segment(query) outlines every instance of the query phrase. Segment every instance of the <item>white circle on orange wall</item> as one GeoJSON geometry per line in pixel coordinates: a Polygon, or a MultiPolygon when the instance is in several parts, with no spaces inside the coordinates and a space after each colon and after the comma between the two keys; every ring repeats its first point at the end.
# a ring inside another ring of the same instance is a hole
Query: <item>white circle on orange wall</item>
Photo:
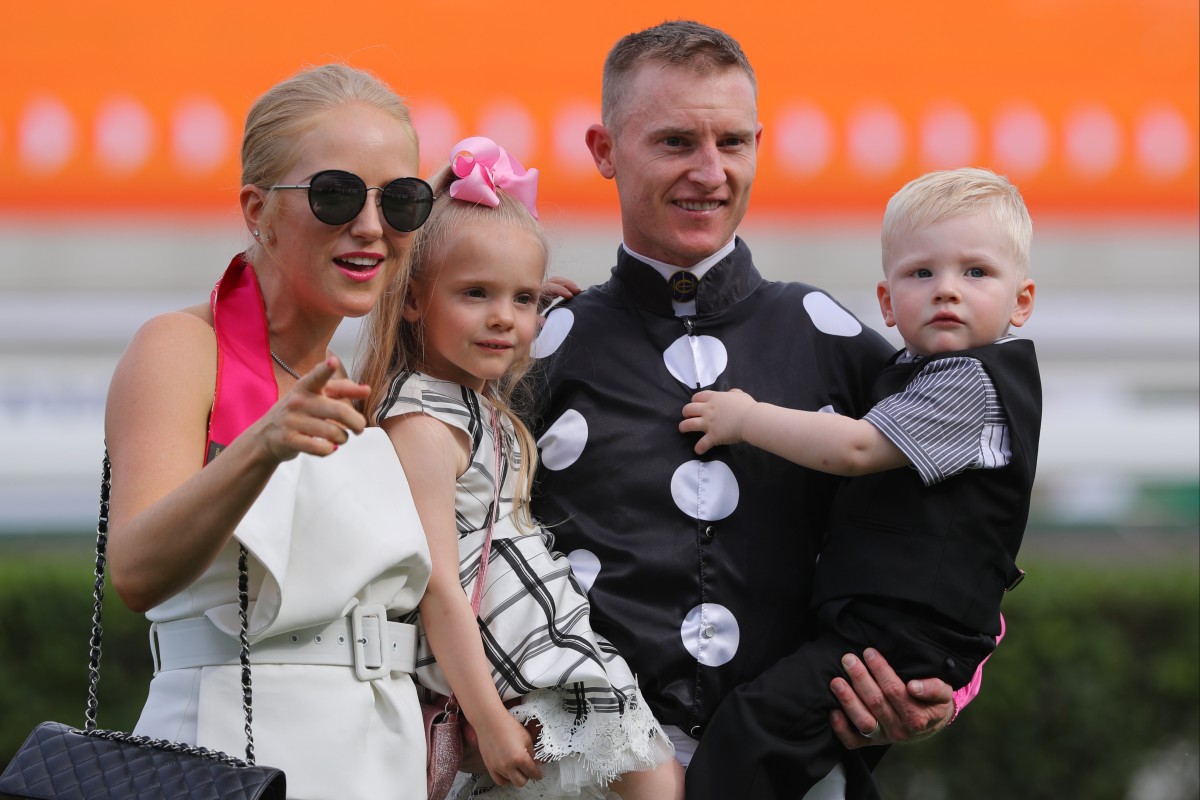
{"type": "Polygon", "coordinates": [[[834,145],[834,130],[829,118],[817,105],[804,103],[785,108],[777,117],[772,128],[776,162],[784,172],[801,177],[811,177],[827,167],[832,158],[834,145]]]}
{"type": "Polygon", "coordinates": [[[231,150],[233,128],[224,110],[214,101],[206,97],[186,98],[177,105],[172,115],[170,125],[171,154],[173,160],[181,171],[195,175],[202,175],[213,171],[225,160],[231,150]]]}
{"type": "Polygon", "coordinates": [[[461,138],[462,124],[452,108],[439,101],[413,103],[410,110],[412,122],[420,137],[421,174],[427,174],[444,164],[448,163],[451,156],[450,150],[461,138]]]}
{"type": "Polygon", "coordinates": [[[99,166],[106,171],[119,174],[127,174],[135,171],[142,166],[151,155],[155,144],[155,132],[152,119],[143,105],[133,98],[119,97],[105,102],[98,111],[94,129],[96,158],[99,166]]]}
{"type": "Polygon", "coordinates": [[[1014,105],[1000,112],[992,123],[992,143],[994,158],[999,171],[1013,177],[1028,176],[1038,173],[1045,165],[1050,155],[1050,132],[1049,125],[1042,114],[1034,108],[1026,105],[1014,105]]]}
{"type": "Polygon", "coordinates": [[[26,170],[36,173],[47,174],[58,172],[75,153],[77,141],[77,125],[68,107],[55,97],[45,96],[32,100],[25,109],[18,122],[18,139],[19,161],[26,170]]]}
{"type": "Polygon", "coordinates": [[[957,168],[974,163],[977,155],[979,135],[977,122],[966,110],[956,105],[942,105],[927,110],[920,121],[920,154],[922,163],[928,168],[937,169],[957,168]]]}
{"type": "Polygon", "coordinates": [[[529,157],[537,146],[536,138],[536,126],[529,112],[520,104],[513,102],[505,102],[492,104],[481,113],[478,128],[482,135],[492,139],[520,162],[528,169],[529,157]]]}
{"type": "Polygon", "coordinates": [[[1149,108],[1142,113],[1135,124],[1135,148],[1137,160],[1143,171],[1151,178],[1162,180],[1173,178],[1181,174],[1189,167],[1196,152],[1195,138],[1187,123],[1175,108],[1163,105],[1149,108]]]}
{"type": "Polygon", "coordinates": [[[892,173],[899,165],[904,156],[907,147],[906,134],[902,120],[890,107],[880,104],[864,106],[853,114],[847,124],[848,154],[852,168],[861,174],[873,177],[880,177],[892,173]]]}
{"type": "Polygon", "coordinates": [[[1074,111],[1066,120],[1064,128],[1064,145],[1066,161],[1074,173],[1088,179],[1098,179],[1110,174],[1116,167],[1120,159],[1123,146],[1123,137],[1117,121],[1107,109],[1099,106],[1088,106],[1074,111]]]}
{"type": "Polygon", "coordinates": [[[552,145],[553,155],[556,165],[576,174],[589,174],[594,168],[594,162],[585,141],[585,134],[590,125],[600,123],[600,113],[597,106],[575,102],[563,105],[555,114],[552,125],[552,145]]]}

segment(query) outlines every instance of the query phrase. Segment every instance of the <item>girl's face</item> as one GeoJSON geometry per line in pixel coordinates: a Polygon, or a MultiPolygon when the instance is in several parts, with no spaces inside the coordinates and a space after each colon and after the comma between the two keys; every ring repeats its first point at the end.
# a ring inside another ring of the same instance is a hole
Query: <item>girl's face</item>
{"type": "Polygon", "coordinates": [[[538,302],[544,277],[547,255],[539,239],[530,232],[500,221],[485,220],[459,229],[450,239],[431,272],[425,279],[414,279],[403,311],[406,321],[422,326],[424,343],[421,369],[431,376],[482,391],[486,382],[498,379],[528,358],[529,348],[536,333],[538,302]]]}
{"type": "MultiPolygon", "coordinates": [[[[306,189],[276,189],[267,205],[265,197],[247,207],[247,220],[255,212],[254,226],[262,235],[256,267],[264,284],[273,328],[325,318],[361,317],[371,310],[408,249],[412,233],[399,232],[384,221],[378,204],[379,190],[369,190],[363,208],[355,218],[341,225],[327,225],[312,214],[306,189]]],[[[297,163],[277,182],[281,185],[307,185],[314,174],[324,170],[343,170],[360,176],[368,187],[384,186],[396,178],[414,175],[418,169],[418,152],[411,130],[384,111],[362,104],[350,104],[322,114],[296,141],[297,163]]],[[[243,189],[244,204],[247,191],[258,187],[243,189]]]]}

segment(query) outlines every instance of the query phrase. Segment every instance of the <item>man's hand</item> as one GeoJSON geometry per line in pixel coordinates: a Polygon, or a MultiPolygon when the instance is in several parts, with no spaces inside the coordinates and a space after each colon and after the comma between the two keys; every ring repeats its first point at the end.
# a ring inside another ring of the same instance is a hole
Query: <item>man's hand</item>
{"type": "Polygon", "coordinates": [[[570,279],[560,276],[551,276],[543,283],[539,306],[539,311],[543,313],[557,301],[562,300],[569,300],[583,291],[579,285],[570,279]]]}
{"type": "Polygon", "coordinates": [[[834,733],[846,748],[851,749],[872,745],[910,742],[928,738],[949,724],[955,713],[952,688],[940,679],[932,678],[903,682],[878,651],[868,647],[862,661],[850,653],[843,657],[842,664],[850,680],[836,678],[831,683],[831,688],[844,710],[831,712],[830,720],[834,733]]]}

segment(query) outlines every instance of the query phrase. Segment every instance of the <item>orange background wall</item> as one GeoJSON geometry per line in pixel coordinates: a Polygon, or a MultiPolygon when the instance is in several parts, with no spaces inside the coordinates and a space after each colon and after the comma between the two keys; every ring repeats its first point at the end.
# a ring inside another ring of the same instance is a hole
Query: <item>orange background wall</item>
{"type": "Polygon", "coordinates": [[[268,86],[306,64],[340,60],[375,71],[409,99],[423,142],[423,174],[459,135],[491,134],[542,175],[540,206],[560,216],[614,210],[615,194],[595,173],[582,142],[585,125],[597,119],[602,57],[620,35],[667,18],[687,16],[724,28],[740,40],[758,73],[764,137],[752,209],[759,215],[875,213],[902,182],[930,168],[976,163],[1006,173],[1020,185],[1035,213],[1195,216],[1200,207],[1197,156],[1200,15],[1195,0],[919,0],[833,4],[770,4],[701,0],[681,4],[623,1],[601,4],[510,2],[483,0],[365,3],[206,0],[201,3],[69,0],[65,3],[5,2],[0,46],[0,216],[94,211],[228,214],[236,202],[240,129],[248,104],[268,86]]]}

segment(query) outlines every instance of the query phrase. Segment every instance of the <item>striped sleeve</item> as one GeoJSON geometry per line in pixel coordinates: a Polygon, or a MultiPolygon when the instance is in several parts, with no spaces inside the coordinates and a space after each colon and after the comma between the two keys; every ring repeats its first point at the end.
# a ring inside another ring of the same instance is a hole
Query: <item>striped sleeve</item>
{"type": "Polygon", "coordinates": [[[995,425],[996,397],[995,389],[981,362],[964,356],[933,360],[920,371],[904,390],[885,398],[863,417],[874,425],[906,455],[926,486],[934,485],[959,472],[972,468],[1003,466],[998,463],[988,463],[984,449],[991,453],[993,448],[985,442],[1007,436],[1006,425],[995,425]]]}
{"type": "Polygon", "coordinates": [[[456,384],[431,378],[420,373],[404,372],[395,378],[383,403],[378,418],[379,422],[389,418],[414,413],[424,413],[452,427],[462,429],[474,442],[479,430],[479,411],[475,403],[469,402],[472,398],[470,391],[456,384]]]}

